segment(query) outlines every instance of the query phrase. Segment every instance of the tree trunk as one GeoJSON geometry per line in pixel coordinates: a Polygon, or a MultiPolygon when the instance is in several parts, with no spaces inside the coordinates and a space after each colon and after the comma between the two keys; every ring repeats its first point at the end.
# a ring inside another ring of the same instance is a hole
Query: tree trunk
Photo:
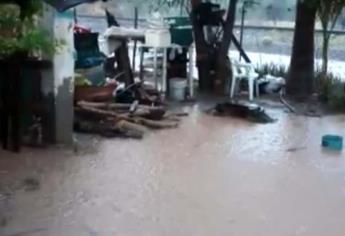
{"type": "Polygon", "coordinates": [[[223,37],[220,48],[218,53],[217,64],[217,74],[216,81],[215,86],[216,84],[216,89],[220,91],[220,92],[224,92],[225,82],[229,79],[230,75],[230,69],[229,61],[227,58],[229,50],[231,43],[232,34],[234,26],[235,21],[236,9],[238,1],[239,0],[230,0],[230,1],[227,12],[227,17],[224,26],[224,32],[223,37]]]}
{"type": "Polygon", "coordinates": [[[322,76],[325,78],[327,76],[328,70],[328,52],[330,39],[330,35],[324,35],[323,39],[322,52],[322,76]]]}
{"type": "Polygon", "coordinates": [[[208,90],[213,89],[215,85],[224,91],[224,82],[229,75],[229,70],[227,56],[229,49],[232,37],[232,33],[235,19],[236,7],[238,0],[232,0],[229,4],[228,11],[228,15],[224,27],[224,32],[220,47],[215,47],[214,45],[210,45],[206,42],[203,27],[198,21],[198,17],[195,10],[203,2],[200,0],[191,0],[192,9],[191,14],[191,20],[193,25],[194,37],[196,48],[196,58],[198,70],[199,78],[199,90],[208,90]]]}
{"type": "Polygon", "coordinates": [[[211,89],[209,88],[212,87],[211,72],[210,74],[211,68],[209,57],[209,52],[207,43],[206,43],[203,31],[203,27],[198,21],[197,15],[195,9],[203,2],[200,0],[191,0],[191,3],[192,9],[190,17],[192,22],[196,51],[196,62],[198,70],[199,86],[199,90],[211,89]]]}
{"type": "Polygon", "coordinates": [[[314,86],[314,49],[315,45],[314,38],[314,34],[316,15],[316,8],[307,3],[309,2],[297,0],[297,7],[295,29],[290,67],[288,79],[287,84],[287,92],[294,95],[305,96],[309,95],[313,92],[314,86]]]}

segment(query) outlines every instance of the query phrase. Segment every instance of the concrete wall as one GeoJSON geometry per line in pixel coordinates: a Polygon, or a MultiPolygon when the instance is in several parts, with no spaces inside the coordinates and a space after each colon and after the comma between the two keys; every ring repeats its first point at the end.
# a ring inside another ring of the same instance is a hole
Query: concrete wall
{"type": "Polygon", "coordinates": [[[48,126],[53,126],[49,135],[49,139],[54,142],[61,143],[69,145],[73,143],[73,112],[74,78],[74,44],[73,29],[74,25],[73,18],[73,11],[68,11],[63,13],[59,13],[46,4],[41,23],[43,27],[51,33],[52,42],[54,40],[62,41],[63,45],[54,56],[53,58],[48,58],[53,61],[53,68],[50,70],[44,73],[42,89],[48,101],[48,105],[51,109],[51,113],[48,126]]]}

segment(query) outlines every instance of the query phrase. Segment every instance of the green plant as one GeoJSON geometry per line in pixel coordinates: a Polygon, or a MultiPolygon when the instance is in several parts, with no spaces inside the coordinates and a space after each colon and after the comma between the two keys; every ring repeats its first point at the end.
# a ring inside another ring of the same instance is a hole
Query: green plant
{"type": "Polygon", "coordinates": [[[272,63],[270,64],[266,64],[258,66],[257,66],[256,70],[260,77],[261,77],[268,74],[278,77],[280,77],[287,78],[288,70],[284,65],[279,65],[272,63]]]}
{"type": "Polygon", "coordinates": [[[329,73],[325,76],[323,72],[324,71],[319,70],[316,72],[315,79],[317,91],[319,93],[319,97],[322,102],[327,104],[331,109],[338,111],[345,111],[345,81],[343,80],[339,77],[331,73],[329,73]]]}
{"type": "Polygon", "coordinates": [[[322,72],[324,76],[326,76],[328,71],[328,55],[329,47],[332,35],[331,32],[335,27],[338,20],[345,6],[345,0],[318,0],[317,2],[318,10],[317,8],[318,16],[321,22],[322,30],[323,41],[322,46],[322,72]]]}
{"type": "Polygon", "coordinates": [[[27,52],[30,54],[35,54],[43,51],[48,55],[53,55],[56,51],[63,43],[51,40],[48,32],[40,28],[37,24],[37,17],[42,13],[42,3],[38,0],[28,0],[33,5],[27,5],[28,9],[21,9],[17,6],[12,4],[0,4],[0,57],[5,58],[17,52],[27,52]],[[21,17],[24,10],[25,18],[21,17]]]}

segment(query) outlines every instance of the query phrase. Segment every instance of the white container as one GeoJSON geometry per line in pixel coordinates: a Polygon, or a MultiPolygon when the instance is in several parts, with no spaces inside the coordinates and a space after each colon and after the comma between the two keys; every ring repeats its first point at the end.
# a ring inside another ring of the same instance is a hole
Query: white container
{"type": "Polygon", "coordinates": [[[178,101],[183,101],[185,100],[185,96],[187,85],[187,80],[183,78],[173,78],[169,80],[169,95],[171,99],[178,101]]]}
{"type": "Polygon", "coordinates": [[[171,45],[171,35],[169,30],[167,29],[148,29],[150,30],[146,30],[145,37],[145,44],[152,47],[167,47],[171,45]]]}

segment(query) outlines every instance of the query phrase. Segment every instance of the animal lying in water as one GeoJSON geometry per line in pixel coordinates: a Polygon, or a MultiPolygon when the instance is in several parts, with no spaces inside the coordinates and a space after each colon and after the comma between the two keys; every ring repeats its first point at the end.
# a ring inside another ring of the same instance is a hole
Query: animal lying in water
{"type": "Polygon", "coordinates": [[[252,104],[231,103],[225,102],[226,103],[221,103],[217,104],[213,110],[215,115],[227,116],[231,116],[246,119],[256,123],[271,123],[276,121],[268,115],[266,113],[264,109],[258,105],[252,104]]]}

